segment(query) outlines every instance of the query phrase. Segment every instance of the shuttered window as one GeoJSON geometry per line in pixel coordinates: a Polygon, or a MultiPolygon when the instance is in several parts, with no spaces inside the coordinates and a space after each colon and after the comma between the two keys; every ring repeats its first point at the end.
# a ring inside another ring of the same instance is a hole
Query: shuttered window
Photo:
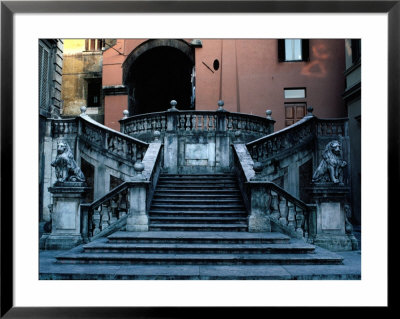
{"type": "Polygon", "coordinates": [[[39,106],[43,109],[48,110],[50,92],[49,91],[49,84],[50,64],[50,56],[51,58],[50,50],[46,47],[39,43],[39,106]]]}
{"type": "Polygon", "coordinates": [[[278,39],[278,58],[279,62],[294,62],[309,61],[309,40],[305,39],[278,39]]]}

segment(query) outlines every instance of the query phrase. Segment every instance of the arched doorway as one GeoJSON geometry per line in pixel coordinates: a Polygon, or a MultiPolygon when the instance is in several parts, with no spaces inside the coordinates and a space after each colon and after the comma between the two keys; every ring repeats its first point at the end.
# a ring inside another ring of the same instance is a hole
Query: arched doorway
{"type": "Polygon", "coordinates": [[[194,109],[194,61],[193,50],[185,41],[179,40],[149,40],[138,47],[131,53],[123,64],[124,78],[124,84],[128,87],[129,97],[129,103],[128,105],[130,114],[140,114],[163,111],[167,110],[170,106],[170,101],[175,100],[178,102],[177,109],[194,109]]]}

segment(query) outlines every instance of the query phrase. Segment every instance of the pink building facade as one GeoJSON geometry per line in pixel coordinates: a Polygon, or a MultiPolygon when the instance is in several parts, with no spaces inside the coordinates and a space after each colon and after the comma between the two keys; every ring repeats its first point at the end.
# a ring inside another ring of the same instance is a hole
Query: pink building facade
{"type": "Polygon", "coordinates": [[[170,108],[169,101],[177,100],[177,109],[216,110],[218,100],[223,100],[226,111],[266,116],[266,110],[272,110],[272,118],[276,121],[275,130],[279,130],[303,117],[308,106],[313,106],[315,116],[322,118],[346,117],[346,110],[342,95],[345,89],[345,71],[344,39],[281,40],[273,39],[189,39],[181,40],[159,39],[155,40],[141,39],[118,39],[115,45],[103,52],[103,87],[105,111],[105,125],[118,130],[123,110],[129,110],[130,115],[164,111],[170,108]]]}

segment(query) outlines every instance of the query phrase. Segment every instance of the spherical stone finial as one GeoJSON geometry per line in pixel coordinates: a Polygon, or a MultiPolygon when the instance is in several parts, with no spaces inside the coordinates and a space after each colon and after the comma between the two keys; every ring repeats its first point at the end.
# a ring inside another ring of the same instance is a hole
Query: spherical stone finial
{"type": "Polygon", "coordinates": [[[86,113],[87,107],[85,106],[81,106],[80,109],[82,115],[85,115],[86,113]]]}
{"type": "Polygon", "coordinates": [[[218,103],[218,111],[223,111],[224,109],[223,110],[224,102],[223,100],[219,100],[218,103]]]}
{"type": "Polygon", "coordinates": [[[175,100],[171,100],[170,104],[171,106],[171,108],[175,109],[177,104],[177,101],[175,100]]]}
{"type": "Polygon", "coordinates": [[[154,138],[155,141],[159,141],[159,139],[161,135],[160,131],[156,130],[153,134],[154,138]]]}
{"type": "Polygon", "coordinates": [[[134,164],[134,169],[136,173],[136,176],[133,178],[136,180],[144,180],[145,178],[142,173],[144,171],[144,167],[143,163],[139,160],[134,164]]]}
{"type": "Polygon", "coordinates": [[[307,108],[307,112],[308,112],[307,116],[313,116],[312,111],[313,113],[313,107],[312,106],[308,106],[307,108]]]}
{"type": "Polygon", "coordinates": [[[127,110],[125,110],[121,113],[123,113],[123,119],[128,118],[129,114],[129,111],[127,110]]]}
{"type": "Polygon", "coordinates": [[[260,162],[254,162],[253,167],[253,169],[257,175],[258,174],[261,173],[263,169],[263,164],[260,162]]]}
{"type": "Polygon", "coordinates": [[[272,116],[272,111],[270,110],[266,110],[266,115],[267,119],[272,119],[271,114],[272,116]]]}

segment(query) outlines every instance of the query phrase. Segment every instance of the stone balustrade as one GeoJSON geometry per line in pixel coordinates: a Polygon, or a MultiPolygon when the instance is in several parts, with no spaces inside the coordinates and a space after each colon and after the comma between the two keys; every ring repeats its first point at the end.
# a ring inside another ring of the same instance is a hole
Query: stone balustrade
{"type": "Polygon", "coordinates": [[[223,109],[223,102],[220,100],[218,109],[215,111],[189,111],[185,110],[181,111],[175,108],[176,104],[172,105],[170,110],[162,112],[138,115],[127,117],[125,113],[123,118],[120,120],[121,130],[125,134],[148,141],[152,139],[152,132],[159,131],[163,137],[165,132],[173,130],[180,132],[194,132],[198,133],[219,132],[224,132],[228,135],[233,135],[238,130],[242,131],[243,136],[249,140],[260,137],[273,132],[274,121],[271,117],[270,111],[267,115],[267,118],[246,114],[228,112],[223,109]]]}
{"type": "Polygon", "coordinates": [[[78,126],[76,121],[74,117],[73,119],[52,119],[51,126],[51,135],[54,137],[61,137],[68,134],[76,134],[78,130],[78,126]]]}
{"type": "Polygon", "coordinates": [[[241,185],[241,191],[246,203],[246,207],[249,213],[249,232],[280,231],[297,238],[302,238],[306,241],[311,242],[314,235],[315,223],[315,211],[312,205],[309,205],[294,197],[282,188],[271,182],[263,180],[260,174],[262,167],[258,162],[254,163],[247,149],[244,144],[233,144],[233,150],[235,159],[234,164],[234,168],[241,185]]]}
{"type": "Polygon", "coordinates": [[[111,129],[94,121],[86,115],[81,115],[79,118],[79,138],[81,142],[89,147],[94,147],[107,156],[112,156],[119,160],[124,160],[130,163],[134,163],[138,160],[143,158],[149,144],[141,141],[130,136],[111,129]]]}

